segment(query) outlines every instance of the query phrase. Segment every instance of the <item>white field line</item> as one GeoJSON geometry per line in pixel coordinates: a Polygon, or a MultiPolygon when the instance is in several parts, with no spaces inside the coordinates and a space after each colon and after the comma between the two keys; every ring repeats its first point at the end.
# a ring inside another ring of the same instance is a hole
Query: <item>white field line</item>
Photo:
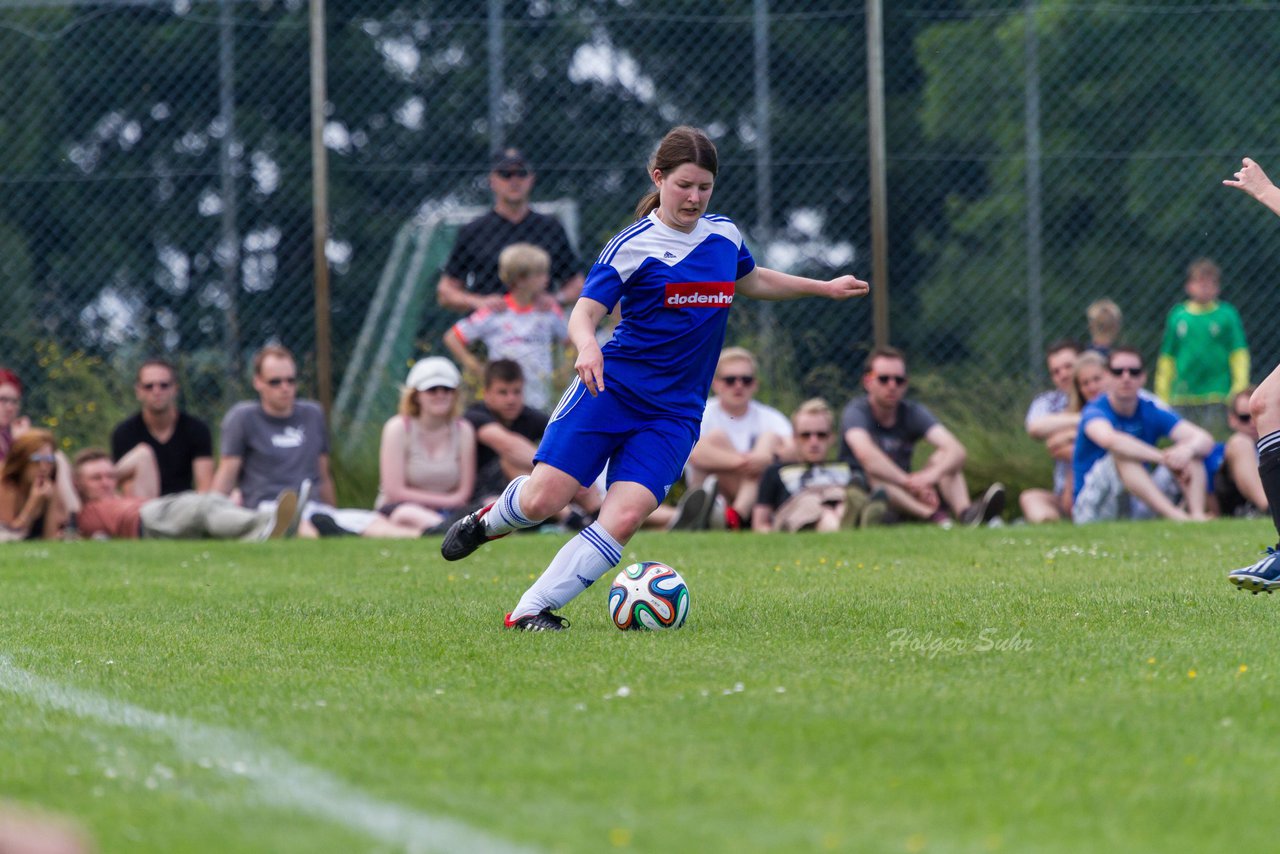
{"type": "Polygon", "coordinates": [[[455,820],[432,816],[401,805],[377,799],[322,770],[297,761],[282,750],[256,745],[251,738],[231,730],[204,725],[185,718],[156,712],[65,685],[17,667],[9,657],[0,655],[0,691],[18,695],[44,708],[68,712],[78,717],[117,727],[165,736],[188,759],[255,785],[262,801],[274,806],[288,808],[344,826],[386,844],[401,846],[409,852],[519,852],[530,851],[455,820]]]}

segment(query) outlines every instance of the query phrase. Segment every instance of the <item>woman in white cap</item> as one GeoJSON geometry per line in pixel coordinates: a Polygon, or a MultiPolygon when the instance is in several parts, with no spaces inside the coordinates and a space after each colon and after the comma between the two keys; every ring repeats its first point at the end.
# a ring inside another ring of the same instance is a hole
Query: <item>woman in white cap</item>
{"type": "Polygon", "coordinates": [[[387,421],[382,432],[380,451],[380,489],[375,505],[377,510],[397,524],[427,531],[453,519],[471,500],[476,478],[476,444],[474,427],[460,416],[459,387],[462,379],[458,369],[449,359],[433,356],[416,361],[408,375],[397,414],[387,421]]]}

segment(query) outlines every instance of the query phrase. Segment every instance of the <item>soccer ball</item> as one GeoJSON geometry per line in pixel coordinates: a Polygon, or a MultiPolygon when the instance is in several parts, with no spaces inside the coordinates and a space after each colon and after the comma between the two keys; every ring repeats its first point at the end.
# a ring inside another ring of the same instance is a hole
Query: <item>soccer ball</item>
{"type": "Polygon", "coordinates": [[[609,591],[608,604],[609,614],[615,626],[621,630],[652,630],[681,627],[685,622],[689,608],[689,593],[684,580],[676,570],[660,562],[646,561],[627,566],[617,574],[609,591]]]}

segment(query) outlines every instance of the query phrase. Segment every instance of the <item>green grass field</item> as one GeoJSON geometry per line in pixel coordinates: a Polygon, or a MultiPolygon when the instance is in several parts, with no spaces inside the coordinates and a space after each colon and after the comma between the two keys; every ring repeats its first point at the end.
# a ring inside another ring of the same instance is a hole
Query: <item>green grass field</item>
{"type": "Polygon", "coordinates": [[[662,559],[683,571],[693,596],[689,625],[677,632],[620,634],[607,620],[603,582],[569,605],[570,632],[527,636],[500,630],[501,616],[564,540],[539,534],[507,538],[459,564],[445,564],[431,543],[336,541],[262,544],[136,543],[15,544],[0,549],[0,797],[75,818],[104,852],[541,851],[1084,851],[1267,850],[1274,846],[1272,827],[1241,809],[1245,789],[1266,797],[1280,770],[1274,723],[1280,694],[1280,599],[1239,594],[1223,578],[1271,541],[1270,523],[1222,521],[1194,527],[1165,524],[951,530],[912,527],[833,535],[648,534],[628,545],[625,559],[662,559]]]}

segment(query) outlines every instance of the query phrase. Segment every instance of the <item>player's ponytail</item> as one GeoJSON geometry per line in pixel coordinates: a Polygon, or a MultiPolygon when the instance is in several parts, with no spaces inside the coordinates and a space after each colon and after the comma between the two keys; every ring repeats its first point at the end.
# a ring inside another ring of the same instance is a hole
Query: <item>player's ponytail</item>
{"type": "Polygon", "coordinates": [[[647,194],[641,198],[637,206],[634,219],[639,220],[646,217],[659,206],[659,194],[656,190],[647,194]]]}
{"type": "MultiPolygon", "coordinates": [[[[714,177],[718,171],[718,154],[715,146],[703,131],[690,126],[679,126],[670,130],[662,139],[648,163],[648,173],[651,178],[655,169],[666,175],[685,163],[692,163],[707,170],[714,177]]],[[[654,190],[641,198],[636,209],[636,220],[642,219],[657,208],[660,202],[658,190],[654,190]]]]}

